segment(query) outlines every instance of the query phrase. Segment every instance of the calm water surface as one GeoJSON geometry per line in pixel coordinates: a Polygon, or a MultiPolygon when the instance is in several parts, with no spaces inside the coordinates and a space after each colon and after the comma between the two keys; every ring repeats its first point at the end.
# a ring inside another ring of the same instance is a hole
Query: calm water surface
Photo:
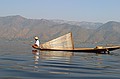
{"type": "Polygon", "coordinates": [[[2,42],[1,44],[0,53],[0,79],[120,79],[120,50],[118,50],[113,52],[112,51],[110,55],[104,54],[97,54],[91,53],[93,54],[81,52],[46,52],[36,51],[32,51],[32,49],[29,45],[23,44],[20,43],[22,42],[17,43],[11,42],[12,43],[6,42],[5,41],[4,46],[2,42]]]}

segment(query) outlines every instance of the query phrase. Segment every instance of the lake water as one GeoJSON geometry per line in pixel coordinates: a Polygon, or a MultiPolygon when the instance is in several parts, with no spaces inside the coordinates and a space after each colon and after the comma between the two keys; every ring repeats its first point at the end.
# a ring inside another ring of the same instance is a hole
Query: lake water
{"type": "Polygon", "coordinates": [[[0,79],[120,79],[120,50],[112,51],[110,55],[106,54],[96,54],[92,53],[76,52],[50,52],[32,51],[32,49],[30,45],[22,42],[8,42],[10,41],[2,42],[0,40],[0,79]]]}

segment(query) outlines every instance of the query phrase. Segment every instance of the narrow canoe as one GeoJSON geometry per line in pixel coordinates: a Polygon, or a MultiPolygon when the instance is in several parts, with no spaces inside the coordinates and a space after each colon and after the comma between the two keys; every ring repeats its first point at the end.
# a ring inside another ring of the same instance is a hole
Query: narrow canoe
{"type": "Polygon", "coordinates": [[[100,53],[109,53],[109,51],[114,51],[112,50],[120,49],[120,46],[108,46],[104,47],[102,46],[97,46],[94,48],[73,48],[75,49],[69,48],[59,48],[55,49],[51,48],[51,49],[46,48],[48,49],[43,49],[39,47],[35,46],[33,46],[33,48],[43,51],[62,51],[75,52],[87,52],[100,53]]]}

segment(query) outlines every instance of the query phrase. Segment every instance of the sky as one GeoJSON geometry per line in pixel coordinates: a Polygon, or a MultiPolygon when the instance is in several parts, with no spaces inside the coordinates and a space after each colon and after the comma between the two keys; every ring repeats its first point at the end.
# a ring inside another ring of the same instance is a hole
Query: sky
{"type": "Polygon", "coordinates": [[[35,19],[56,19],[72,21],[80,21],[97,22],[102,22],[104,23],[110,21],[116,21],[120,22],[120,0],[0,0],[0,17],[8,16],[19,15],[20,15],[26,18],[35,19]]]}

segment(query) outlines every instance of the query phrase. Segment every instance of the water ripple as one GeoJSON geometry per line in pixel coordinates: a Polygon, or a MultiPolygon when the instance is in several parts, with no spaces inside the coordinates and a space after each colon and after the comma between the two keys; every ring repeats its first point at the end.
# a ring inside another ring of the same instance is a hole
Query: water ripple
{"type": "Polygon", "coordinates": [[[60,78],[67,79],[104,79],[120,79],[120,67],[119,69],[120,64],[120,60],[118,56],[117,57],[114,55],[89,54],[77,53],[71,53],[61,52],[58,56],[58,52],[51,53],[45,52],[46,53],[40,52],[37,54],[32,54],[30,53],[22,55],[4,55],[4,57],[1,56],[0,59],[0,72],[3,74],[0,74],[0,78],[3,79],[62,79],[60,78]]]}

